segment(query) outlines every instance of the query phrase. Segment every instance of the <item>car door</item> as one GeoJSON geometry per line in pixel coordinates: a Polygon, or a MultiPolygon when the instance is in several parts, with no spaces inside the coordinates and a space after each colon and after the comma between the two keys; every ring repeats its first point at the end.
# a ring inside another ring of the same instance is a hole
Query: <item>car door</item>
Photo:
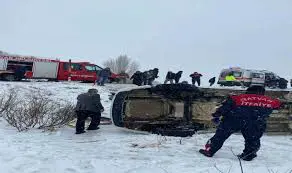
{"type": "Polygon", "coordinates": [[[84,74],[83,73],[82,74],[83,70],[82,64],[76,63],[72,63],[71,66],[71,80],[76,81],[83,81],[84,74]]]}
{"type": "Polygon", "coordinates": [[[251,76],[252,76],[251,83],[251,85],[262,85],[262,87],[265,83],[265,75],[266,74],[262,73],[253,72],[251,76]]]}

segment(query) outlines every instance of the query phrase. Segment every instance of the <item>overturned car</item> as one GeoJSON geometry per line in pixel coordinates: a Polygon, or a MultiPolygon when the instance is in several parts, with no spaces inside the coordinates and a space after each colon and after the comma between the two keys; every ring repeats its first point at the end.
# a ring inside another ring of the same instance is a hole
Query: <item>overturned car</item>
{"type": "MultiPolygon", "coordinates": [[[[168,136],[178,136],[182,137],[191,136],[199,130],[209,130],[215,127],[214,126],[211,121],[211,115],[224,99],[231,94],[240,94],[245,92],[245,90],[238,90],[214,88],[198,88],[192,85],[186,84],[163,84],[151,87],[147,86],[134,88],[117,92],[113,99],[111,110],[111,117],[114,125],[119,127],[139,131],[143,131],[168,136]]],[[[290,116],[292,112],[292,105],[291,101],[286,101],[284,96],[288,94],[284,91],[268,91],[267,94],[275,98],[285,99],[284,100],[286,106],[272,114],[268,123],[268,132],[290,132],[292,126],[290,116]]]]}
{"type": "MultiPolygon", "coordinates": [[[[204,123],[201,123],[195,119],[202,112],[204,108],[199,108],[197,102],[204,102],[207,104],[216,104],[221,102],[224,97],[216,99],[209,93],[204,92],[193,85],[185,84],[164,84],[162,85],[158,85],[154,87],[147,86],[118,92],[114,98],[111,113],[113,122],[115,126],[136,130],[152,132],[152,133],[170,136],[191,136],[198,130],[204,129],[205,127],[204,123]],[[209,101],[213,98],[212,102],[209,101]]],[[[211,107],[216,108],[213,105],[211,107]]]]}

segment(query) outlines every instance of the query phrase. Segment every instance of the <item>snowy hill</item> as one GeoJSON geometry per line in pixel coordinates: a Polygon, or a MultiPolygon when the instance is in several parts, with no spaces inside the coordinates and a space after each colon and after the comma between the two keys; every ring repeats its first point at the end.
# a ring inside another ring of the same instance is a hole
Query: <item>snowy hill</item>
{"type": "Polygon", "coordinates": [[[24,97],[32,92],[36,91],[45,92],[47,96],[48,95],[54,100],[61,102],[63,101],[68,102],[74,103],[75,104],[77,100],[76,99],[78,95],[79,94],[83,92],[87,92],[87,90],[91,88],[97,88],[101,97],[101,101],[107,111],[105,111],[103,116],[109,117],[109,112],[110,102],[108,98],[109,98],[110,92],[115,92],[122,88],[128,87],[132,87],[135,86],[130,84],[128,85],[120,85],[116,84],[112,85],[110,84],[105,87],[93,86],[93,84],[91,83],[77,83],[71,82],[73,83],[65,82],[10,82],[0,82],[1,89],[0,91],[0,95],[2,92],[6,92],[13,88],[18,90],[20,95],[21,93],[24,97]]]}
{"type": "MultiPolygon", "coordinates": [[[[197,134],[190,138],[163,137],[151,134],[140,134],[131,132],[109,125],[103,125],[100,130],[90,132],[80,135],[75,135],[73,128],[68,127],[60,129],[54,132],[45,132],[35,129],[25,132],[17,132],[14,128],[7,126],[3,119],[0,121],[0,161],[1,173],[12,173],[16,172],[31,173],[94,173],[98,172],[115,173],[182,173],[229,172],[234,173],[241,172],[237,158],[233,155],[232,151],[237,154],[242,152],[244,145],[243,138],[239,135],[234,135],[226,142],[221,150],[212,158],[207,158],[199,154],[198,151],[213,134],[197,134]]],[[[103,115],[109,117],[109,111],[111,103],[108,97],[111,91],[115,91],[127,87],[132,87],[132,85],[108,85],[104,87],[91,86],[93,84],[72,83],[62,82],[58,83],[52,82],[0,82],[1,89],[0,92],[5,92],[13,88],[19,88],[24,97],[31,90],[35,91],[40,90],[47,93],[54,99],[60,101],[67,101],[75,103],[77,95],[88,90],[89,88],[94,87],[98,89],[101,95],[102,103],[106,109],[103,115]]],[[[253,162],[243,162],[243,168],[244,172],[270,172],[287,173],[292,171],[292,136],[264,136],[262,139],[262,149],[258,152],[258,156],[253,162]]]]}

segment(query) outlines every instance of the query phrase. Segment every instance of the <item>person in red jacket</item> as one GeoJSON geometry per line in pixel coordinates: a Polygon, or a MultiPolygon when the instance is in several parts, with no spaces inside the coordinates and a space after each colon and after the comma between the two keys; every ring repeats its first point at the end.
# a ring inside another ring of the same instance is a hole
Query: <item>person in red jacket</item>
{"type": "Polygon", "coordinates": [[[205,146],[205,149],[200,149],[199,152],[207,157],[211,157],[222,147],[225,140],[229,138],[229,136],[236,132],[241,131],[242,134],[245,140],[245,147],[242,154],[237,156],[240,158],[247,161],[250,161],[257,157],[257,153],[260,148],[260,139],[265,131],[266,127],[266,123],[267,119],[274,109],[279,109],[281,105],[280,101],[276,99],[273,99],[267,96],[264,96],[265,92],[264,87],[258,86],[253,86],[247,89],[246,94],[242,94],[229,97],[216,111],[213,115],[213,122],[218,125],[215,135],[210,139],[208,141],[205,146]],[[220,116],[222,118],[220,121],[220,116]]]}

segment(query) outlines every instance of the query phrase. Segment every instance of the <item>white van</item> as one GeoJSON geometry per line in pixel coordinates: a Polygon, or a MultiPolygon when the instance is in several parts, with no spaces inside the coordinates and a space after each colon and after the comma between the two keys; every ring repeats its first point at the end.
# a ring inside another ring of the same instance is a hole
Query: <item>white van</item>
{"type": "Polygon", "coordinates": [[[243,69],[238,67],[234,67],[227,69],[223,69],[220,74],[219,79],[217,83],[222,86],[245,86],[247,87],[256,85],[260,86],[264,86],[265,84],[265,74],[263,71],[247,69],[243,69]],[[236,79],[236,81],[229,82],[231,81],[226,81],[225,78],[231,72],[236,79]]]}

